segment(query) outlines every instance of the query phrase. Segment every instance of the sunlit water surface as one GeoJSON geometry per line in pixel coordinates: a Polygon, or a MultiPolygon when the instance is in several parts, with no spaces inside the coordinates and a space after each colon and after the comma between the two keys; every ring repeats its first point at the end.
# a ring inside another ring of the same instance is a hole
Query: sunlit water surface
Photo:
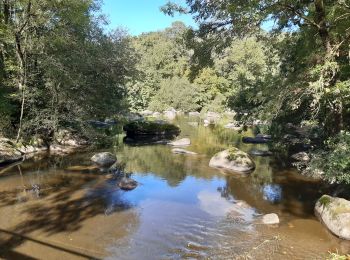
{"type": "MultiPolygon", "coordinates": [[[[296,171],[285,166],[284,162],[265,157],[254,157],[257,167],[252,174],[245,176],[207,167],[211,156],[231,145],[246,151],[255,148],[267,148],[262,145],[248,145],[240,143],[241,135],[234,131],[220,128],[194,127],[187,123],[193,119],[183,118],[175,122],[182,127],[181,137],[190,137],[192,144],[187,149],[198,153],[198,155],[174,155],[168,145],[154,145],[132,146],[121,144],[110,150],[116,153],[119,161],[126,163],[126,170],[140,184],[134,191],[124,192],[117,188],[116,181],[110,175],[88,170],[78,171],[71,166],[91,166],[89,159],[94,152],[81,153],[64,157],[53,157],[29,160],[20,165],[1,171],[0,182],[0,256],[11,259],[197,259],[325,259],[330,251],[349,252],[349,243],[338,239],[329,233],[314,217],[313,208],[315,201],[328,190],[326,185],[300,176],[296,171]],[[261,214],[278,213],[281,224],[272,228],[261,224],[261,214]]],[[[249,131],[243,134],[250,135],[254,134],[249,131]]]]}

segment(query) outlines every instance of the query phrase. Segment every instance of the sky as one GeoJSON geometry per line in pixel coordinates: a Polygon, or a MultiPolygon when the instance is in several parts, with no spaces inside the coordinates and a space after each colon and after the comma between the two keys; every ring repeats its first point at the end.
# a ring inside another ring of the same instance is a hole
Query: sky
{"type": "MultiPolygon", "coordinates": [[[[103,0],[102,12],[106,15],[110,23],[107,29],[114,29],[118,27],[126,28],[131,35],[138,35],[144,32],[157,31],[170,26],[173,21],[181,21],[190,26],[195,26],[195,23],[190,15],[178,15],[174,17],[167,16],[159,10],[160,7],[168,2],[168,0],[103,0]]],[[[176,2],[181,4],[181,0],[177,0],[176,2]]]]}

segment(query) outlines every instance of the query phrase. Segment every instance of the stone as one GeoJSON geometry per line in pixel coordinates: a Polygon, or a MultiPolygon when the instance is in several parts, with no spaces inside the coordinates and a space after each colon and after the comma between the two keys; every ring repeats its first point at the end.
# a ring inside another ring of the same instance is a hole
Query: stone
{"type": "Polygon", "coordinates": [[[225,125],[224,128],[228,129],[232,129],[236,131],[238,131],[242,129],[243,128],[236,123],[229,123],[225,125]]]}
{"type": "Polygon", "coordinates": [[[161,113],[157,112],[155,112],[151,115],[154,117],[160,117],[161,115],[161,113]]]}
{"type": "Polygon", "coordinates": [[[128,191],[130,191],[134,189],[138,186],[138,183],[134,180],[130,178],[124,177],[118,182],[118,187],[123,190],[128,191]]]}
{"type": "Polygon", "coordinates": [[[315,206],[315,213],[319,220],[334,234],[340,238],[350,240],[350,201],[343,199],[344,198],[332,197],[327,195],[323,195],[317,202],[315,206]]]}
{"type": "Polygon", "coordinates": [[[16,147],[14,143],[9,139],[5,138],[0,138],[0,167],[3,167],[12,163],[19,161],[23,159],[22,154],[16,147]]]}
{"type": "Polygon", "coordinates": [[[185,154],[192,155],[196,155],[197,153],[183,149],[179,148],[176,148],[172,149],[172,152],[175,154],[185,154]]]}
{"type": "Polygon", "coordinates": [[[104,167],[109,167],[113,165],[117,160],[116,156],[114,154],[107,152],[103,152],[101,153],[95,154],[95,155],[91,157],[91,160],[99,166],[104,167]]]}
{"type": "Polygon", "coordinates": [[[261,138],[270,140],[272,137],[271,135],[263,134],[258,134],[257,133],[256,138],[261,138]]]}
{"type": "Polygon", "coordinates": [[[307,162],[311,160],[310,159],[309,155],[305,152],[301,152],[294,154],[290,157],[293,159],[297,161],[307,162]]]}
{"type": "Polygon", "coordinates": [[[234,147],[228,149],[218,153],[212,157],[209,163],[210,168],[211,167],[218,168],[222,168],[234,171],[240,173],[247,173],[252,172],[255,168],[255,164],[248,154],[234,147]]]}
{"type": "Polygon", "coordinates": [[[272,152],[265,150],[254,149],[250,151],[249,154],[255,156],[271,156],[272,154],[272,152]]]}
{"type": "Polygon", "coordinates": [[[191,142],[189,138],[183,138],[169,143],[170,145],[175,146],[188,146],[192,143],[191,142]]]}
{"type": "Polygon", "coordinates": [[[147,110],[143,110],[145,111],[141,111],[140,114],[144,116],[151,116],[153,113],[153,111],[147,110]]]}
{"type": "Polygon", "coordinates": [[[217,121],[219,121],[221,117],[218,113],[212,112],[207,112],[206,121],[207,119],[208,124],[215,124],[219,122],[217,121]]]}
{"type": "Polygon", "coordinates": [[[191,117],[199,117],[200,115],[200,113],[196,111],[197,112],[190,112],[187,114],[191,117]]]}
{"type": "Polygon", "coordinates": [[[267,214],[262,217],[262,223],[268,225],[275,225],[280,223],[280,221],[278,215],[274,213],[269,213],[271,214],[267,214]]]}

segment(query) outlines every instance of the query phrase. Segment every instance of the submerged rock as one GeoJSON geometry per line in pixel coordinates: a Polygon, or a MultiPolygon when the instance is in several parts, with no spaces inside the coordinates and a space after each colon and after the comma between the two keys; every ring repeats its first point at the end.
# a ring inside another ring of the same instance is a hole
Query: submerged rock
{"type": "Polygon", "coordinates": [[[91,160],[99,166],[104,167],[109,167],[113,165],[117,160],[116,156],[115,155],[108,152],[103,152],[101,153],[95,154],[95,155],[91,157],[91,160]]]}
{"type": "Polygon", "coordinates": [[[282,200],[282,189],[280,185],[276,184],[268,184],[263,186],[263,199],[268,201],[272,203],[276,203],[282,200]]]}
{"type": "Polygon", "coordinates": [[[343,199],[344,198],[332,197],[327,195],[323,195],[317,202],[315,206],[315,213],[318,218],[332,233],[339,237],[343,239],[350,240],[350,201],[343,199]]]}
{"type": "Polygon", "coordinates": [[[170,145],[175,146],[188,146],[192,143],[191,142],[189,138],[181,138],[183,139],[176,140],[172,142],[169,143],[170,145]]]}
{"type": "Polygon", "coordinates": [[[173,151],[172,152],[176,154],[183,154],[196,155],[197,153],[190,151],[188,151],[184,149],[179,148],[175,148],[171,150],[173,151]]]}
{"type": "Polygon", "coordinates": [[[211,167],[218,168],[223,168],[237,172],[242,173],[248,173],[254,170],[255,168],[255,164],[249,156],[248,154],[234,147],[229,149],[228,149],[218,153],[212,157],[209,163],[210,168],[211,167]]]}
{"type": "Polygon", "coordinates": [[[128,191],[135,189],[138,185],[138,183],[134,180],[130,178],[124,177],[119,181],[118,186],[119,188],[123,190],[128,191]]]}
{"type": "Polygon", "coordinates": [[[262,217],[262,223],[268,225],[272,225],[279,224],[280,222],[278,215],[274,213],[269,213],[271,214],[267,214],[262,217]]]}
{"type": "Polygon", "coordinates": [[[249,154],[255,156],[271,156],[272,154],[272,152],[265,150],[254,149],[250,151],[249,154]]]}
{"type": "Polygon", "coordinates": [[[243,143],[261,144],[268,143],[269,141],[269,139],[267,139],[260,137],[243,137],[242,140],[243,143]]]}

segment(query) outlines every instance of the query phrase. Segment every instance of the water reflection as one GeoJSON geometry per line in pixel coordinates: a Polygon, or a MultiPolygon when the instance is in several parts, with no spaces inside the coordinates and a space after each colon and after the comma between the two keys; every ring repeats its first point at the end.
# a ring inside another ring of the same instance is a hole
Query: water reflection
{"type": "MultiPolygon", "coordinates": [[[[115,180],[98,171],[92,170],[82,171],[91,165],[89,159],[93,152],[88,152],[65,157],[50,157],[43,160],[30,160],[3,173],[0,178],[0,256],[7,258],[24,257],[43,258],[72,259],[82,257],[91,258],[130,259],[240,259],[249,256],[253,259],[282,259],[286,257],[297,259],[322,259],[330,248],[340,247],[340,241],[326,231],[313,215],[314,201],[328,189],[326,185],[303,178],[293,170],[279,167],[271,157],[253,157],[257,167],[251,175],[244,176],[209,168],[208,163],[213,154],[233,144],[246,152],[252,149],[266,149],[265,145],[249,145],[240,143],[241,135],[231,130],[220,128],[188,125],[186,118],[181,118],[176,122],[183,129],[180,137],[189,137],[192,143],[190,150],[196,152],[198,156],[174,155],[169,146],[160,144],[154,145],[132,146],[123,143],[112,149],[117,155],[119,162],[125,163],[126,171],[140,184],[135,190],[128,192],[120,191],[115,180]],[[263,214],[273,212],[280,216],[281,224],[278,228],[270,228],[257,224],[257,219],[263,214]]],[[[251,129],[243,135],[253,135],[251,129]]],[[[346,243],[341,245],[344,250],[348,248],[346,243]]]]}

